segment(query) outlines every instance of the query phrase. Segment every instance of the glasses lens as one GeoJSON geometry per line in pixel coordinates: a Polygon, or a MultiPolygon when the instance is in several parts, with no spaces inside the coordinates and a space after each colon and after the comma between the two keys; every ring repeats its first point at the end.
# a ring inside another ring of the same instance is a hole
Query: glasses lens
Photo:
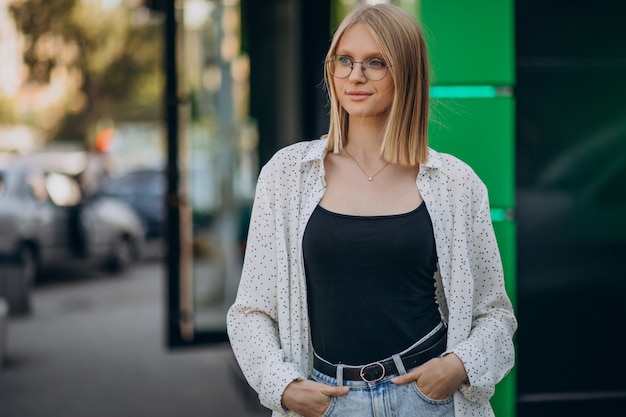
{"type": "Polygon", "coordinates": [[[330,71],[333,76],[337,78],[347,78],[351,73],[356,63],[361,65],[361,70],[367,79],[374,81],[382,80],[387,75],[388,68],[387,64],[379,58],[370,58],[361,63],[352,61],[350,58],[343,56],[339,56],[327,62],[330,71]]]}
{"type": "Polygon", "coordinates": [[[349,76],[351,72],[353,66],[352,62],[349,58],[345,57],[337,57],[329,62],[330,71],[332,75],[338,78],[345,78],[349,76]]]}
{"type": "Polygon", "coordinates": [[[377,81],[382,80],[386,76],[388,68],[387,64],[382,60],[378,58],[369,58],[362,63],[363,72],[368,79],[372,81],[377,81]]]}

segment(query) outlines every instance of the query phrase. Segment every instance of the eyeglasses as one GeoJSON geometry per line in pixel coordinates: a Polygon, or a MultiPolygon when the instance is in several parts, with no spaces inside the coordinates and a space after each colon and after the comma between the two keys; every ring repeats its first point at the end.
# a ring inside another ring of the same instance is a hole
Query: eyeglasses
{"type": "Polygon", "coordinates": [[[378,81],[383,79],[387,74],[390,65],[380,58],[368,58],[361,62],[353,61],[349,56],[336,56],[326,62],[330,72],[334,77],[342,79],[349,77],[354,67],[354,64],[361,64],[361,71],[366,78],[371,81],[378,81]]]}

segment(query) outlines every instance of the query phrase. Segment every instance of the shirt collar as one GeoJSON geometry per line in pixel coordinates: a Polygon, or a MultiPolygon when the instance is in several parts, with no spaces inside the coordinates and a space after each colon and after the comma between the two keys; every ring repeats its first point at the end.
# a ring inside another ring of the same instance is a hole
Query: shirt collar
{"type": "Polygon", "coordinates": [[[326,154],[326,150],[327,138],[323,137],[320,139],[311,141],[311,145],[309,146],[307,150],[304,154],[301,160],[302,163],[318,160],[322,160],[326,154]]]}
{"type": "Polygon", "coordinates": [[[441,155],[436,151],[429,147],[428,152],[428,158],[426,162],[422,164],[423,167],[428,168],[434,168],[432,169],[440,168],[442,163],[441,160],[441,155]]]}

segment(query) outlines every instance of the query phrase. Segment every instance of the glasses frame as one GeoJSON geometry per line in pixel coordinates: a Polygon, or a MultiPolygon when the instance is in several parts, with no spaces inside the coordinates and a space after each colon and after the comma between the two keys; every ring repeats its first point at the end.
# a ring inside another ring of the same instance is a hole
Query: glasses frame
{"type": "Polygon", "coordinates": [[[348,56],[344,55],[337,55],[324,62],[328,67],[329,71],[333,77],[340,79],[345,79],[349,77],[352,73],[354,69],[354,64],[360,64],[362,75],[370,81],[380,81],[384,79],[387,75],[391,66],[385,62],[385,71],[384,75],[380,78],[376,79],[371,79],[368,75],[365,68],[364,64],[373,60],[379,60],[383,62],[385,61],[380,58],[376,57],[367,58],[363,61],[355,61],[348,56]],[[335,74],[332,69],[332,64],[341,58],[347,58],[351,61],[350,70],[346,76],[342,77],[335,74]]]}

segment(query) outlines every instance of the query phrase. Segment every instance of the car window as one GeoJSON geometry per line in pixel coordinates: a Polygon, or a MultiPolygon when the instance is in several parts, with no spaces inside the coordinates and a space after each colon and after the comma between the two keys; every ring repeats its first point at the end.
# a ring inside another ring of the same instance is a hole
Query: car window
{"type": "Polygon", "coordinates": [[[164,192],[165,186],[165,180],[163,175],[158,172],[144,172],[140,173],[133,173],[127,174],[113,181],[107,188],[115,193],[122,194],[133,194],[137,193],[146,194],[160,194],[164,192]]]}
{"type": "Polygon", "coordinates": [[[46,187],[46,182],[44,174],[41,172],[32,172],[27,175],[26,179],[26,183],[28,188],[28,193],[38,201],[40,202],[44,202],[48,201],[49,196],[46,187]]]}

